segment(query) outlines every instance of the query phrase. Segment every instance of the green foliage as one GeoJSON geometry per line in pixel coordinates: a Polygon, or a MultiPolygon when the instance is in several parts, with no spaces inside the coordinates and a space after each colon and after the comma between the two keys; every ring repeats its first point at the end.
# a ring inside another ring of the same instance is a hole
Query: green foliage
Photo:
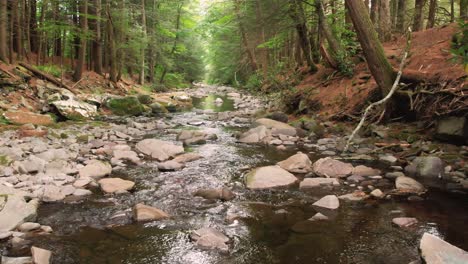
{"type": "MultiPolygon", "coordinates": [[[[62,74],[62,70],[61,70],[60,66],[53,64],[47,64],[45,65],[38,65],[37,68],[39,70],[46,73],[51,75],[57,78],[60,78],[62,74]]],[[[66,70],[63,71],[66,72],[66,70]]]]}
{"type": "Polygon", "coordinates": [[[468,65],[468,24],[466,21],[460,20],[458,23],[460,30],[454,35],[452,39],[451,52],[453,55],[455,60],[464,64],[462,65],[468,65]]]}
{"type": "Polygon", "coordinates": [[[254,73],[249,77],[245,86],[247,90],[254,91],[259,90],[262,84],[262,76],[258,73],[254,73]]]}
{"type": "Polygon", "coordinates": [[[131,96],[126,96],[128,97],[118,98],[114,98],[110,99],[107,103],[107,107],[115,114],[124,116],[125,115],[130,115],[132,116],[141,115],[145,110],[143,106],[139,101],[137,97],[131,96]]]}

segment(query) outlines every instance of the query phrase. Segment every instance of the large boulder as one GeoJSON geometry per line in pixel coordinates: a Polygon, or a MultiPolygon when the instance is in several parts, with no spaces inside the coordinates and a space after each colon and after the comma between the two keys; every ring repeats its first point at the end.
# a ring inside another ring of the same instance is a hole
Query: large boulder
{"type": "Polygon", "coordinates": [[[290,172],[295,173],[307,173],[312,171],[312,163],[308,156],[305,154],[300,152],[283,161],[277,163],[280,167],[290,172]]]}
{"type": "Polygon", "coordinates": [[[70,120],[82,120],[87,119],[96,115],[97,113],[97,106],[93,105],[80,101],[72,100],[63,100],[59,101],[55,101],[51,103],[58,111],[61,115],[70,120]]]}
{"type": "Polygon", "coordinates": [[[136,144],[136,149],[140,152],[153,158],[159,161],[165,161],[176,156],[176,155],[180,154],[184,152],[184,147],[176,145],[170,142],[154,139],[145,139],[136,144]]]}
{"type": "Polygon", "coordinates": [[[434,235],[428,233],[424,233],[420,243],[420,247],[421,255],[424,260],[426,264],[457,264],[468,263],[468,252],[450,244],[434,235]]]}
{"type": "Polygon", "coordinates": [[[138,204],[133,207],[133,216],[136,221],[155,221],[168,218],[170,217],[167,213],[157,208],[145,205],[141,203],[138,204]]]}
{"type": "Polygon", "coordinates": [[[437,124],[435,137],[438,139],[455,143],[460,144],[466,144],[468,141],[468,117],[446,117],[438,120],[437,124]]]}
{"type": "Polygon", "coordinates": [[[98,182],[102,190],[107,193],[117,193],[126,191],[130,190],[134,187],[135,183],[131,181],[125,180],[118,178],[105,178],[98,181],[98,182]]]}
{"type": "Polygon", "coordinates": [[[253,128],[242,134],[239,139],[239,142],[249,144],[262,142],[263,139],[267,137],[270,133],[266,126],[259,126],[254,128],[253,128]]]}
{"type": "Polygon", "coordinates": [[[291,136],[296,136],[297,133],[296,128],[285,123],[270,119],[266,118],[260,118],[262,119],[257,119],[254,123],[255,126],[264,126],[267,128],[272,130],[272,134],[275,135],[281,135],[279,134],[291,136]]]}
{"type": "Polygon", "coordinates": [[[412,163],[405,168],[405,172],[410,176],[427,178],[428,179],[435,179],[442,178],[444,174],[444,167],[445,167],[443,162],[440,158],[436,157],[429,156],[427,157],[418,157],[414,159],[412,163]]]}
{"type": "Polygon", "coordinates": [[[113,114],[118,115],[124,116],[125,115],[135,116],[140,115],[145,112],[145,108],[144,107],[140,102],[137,97],[133,96],[126,96],[128,97],[114,98],[109,99],[106,105],[112,112],[113,114]]]}
{"type": "Polygon", "coordinates": [[[29,124],[46,126],[54,123],[54,121],[51,116],[47,115],[43,115],[29,112],[15,111],[8,111],[3,114],[3,115],[7,121],[13,124],[20,125],[29,124]]]}
{"type": "Polygon", "coordinates": [[[323,158],[318,160],[314,163],[312,168],[314,173],[319,176],[322,177],[338,178],[345,177],[349,175],[353,172],[353,166],[350,164],[346,163],[327,157],[328,158],[323,158]]]}
{"type": "Polygon", "coordinates": [[[37,200],[33,200],[26,202],[23,196],[19,195],[8,195],[6,202],[0,212],[0,232],[4,232],[13,230],[19,225],[25,222],[34,221],[37,215],[38,202],[37,200]]]}
{"type": "Polygon", "coordinates": [[[106,162],[98,160],[92,160],[85,166],[80,169],[79,170],[79,174],[80,178],[101,178],[108,175],[112,173],[112,168],[110,164],[106,162]]]}
{"type": "Polygon", "coordinates": [[[298,179],[292,174],[278,166],[268,166],[264,167],[257,168],[253,170],[246,175],[246,184],[247,188],[252,189],[264,189],[288,186],[294,184],[298,179]]]}
{"type": "Polygon", "coordinates": [[[395,182],[396,187],[398,191],[405,193],[421,193],[425,192],[425,188],[422,184],[415,180],[409,177],[401,176],[403,177],[398,177],[395,182]]]}

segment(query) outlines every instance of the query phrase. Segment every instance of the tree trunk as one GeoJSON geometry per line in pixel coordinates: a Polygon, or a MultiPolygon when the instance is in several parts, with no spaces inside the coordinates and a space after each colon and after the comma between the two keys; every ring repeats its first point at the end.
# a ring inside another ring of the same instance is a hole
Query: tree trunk
{"type": "MultiPolygon", "coordinates": [[[[330,55],[332,56],[335,63],[331,63],[331,65],[337,65],[343,62],[342,61],[344,57],[345,51],[338,39],[337,39],[329,25],[325,15],[323,4],[321,0],[316,0],[316,9],[318,13],[320,30],[325,37],[328,43],[331,53],[330,55]]],[[[325,50],[321,52],[328,54],[325,50]]],[[[330,59],[327,60],[330,61],[330,59]]]]}
{"type": "Polygon", "coordinates": [[[397,20],[397,25],[396,27],[399,32],[405,32],[406,28],[405,29],[406,23],[406,0],[398,0],[397,20]]]}
{"type": "Polygon", "coordinates": [[[437,4],[437,0],[430,0],[429,12],[427,28],[433,28],[435,25],[436,16],[437,4]]]}
{"type": "MultiPolygon", "coordinates": [[[[41,55],[45,54],[41,51],[45,48],[46,36],[46,34],[44,30],[41,29],[39,33],[38,51],[37,54],[37,60],[36,64],[39,65],[41,64],[41,55]]],[[[46,11],[48,5],[48,1],[46,0],[44,0],[43,4],[42,2],[40,21],[40,26],[42,27],[44,24],[45,17],[46,11]]]]}
{"type": "Polygon", "coordinates": [[[369,68],[373,76],[380,88],[382,96],[386,95],[390,90],[393,84],[396,75],[391,65],[386,57],[382,46],[378,38],[377,33],[374,29],[368,13],[362,0],[346,0],[345,2],[348,8],[362,48],[369,68]]]}
{"type": "Polygon", "coordinates": [[[464,20],[468,19],[468,0],[460,0],[460,17],[463,21],[464,20]]]}
{"type": "Polygon", "coordinates": [[[380,1],[376,0],[371,0],[371,4],[370,15],[371,20],[374,24],[374,26],[377,26],[378,24],[378,2],[380,1]]]}
{"type": "Polygon", "coordinates": [[[78,81],[82,78],[83,68],[85,63],[86,53],[87,48],[86,47],[87,42],[86,35],[88,27],[87,19],[88,11],[88,0],[82,0],[80,4],[80,15],[79,19],[80,27],[80,43],[78,53],[78,59],[76,63],[75,71],[73,76],[73,80],[77,82],[78,81]]]}
{"type": "MultiPolygon", "coordinates": [[[[183,5],[181,4],[179,4],[176,21],[176,34],[171,52],[170,53],[170,57],[174,56],[176,50],[179,37],[179,33],[181,16],[183,5]]],[[[168,66],[166,65],[164,68],[163,72],[159,81],[162,85],[163,83],[168,70],[168,66]]]]}
{"type": "Polygon", "coordinates": [[[381,40],[384,41],[389,41],[391,38],[391,25],[392,25],[391,21],[390,8],[390,0],[380,0],[379,15],[379,35],[381,40]]]}
{"type": "Polygon", "coordinates": [[[423,29],[424,21],[424,16],[423,11],[426,1],[427,0],[416,0],[415,3],[414,18],[413,27],[413,31],[420,31],[423,29]]]}
{"type": "Polygon", "coordinates": [[[141,85],[143,85],[145,81],[145,64],[146,38],[147,35],[146,30],[146,15],[145,4],[145,0],[141,0],[141,8],[142,16],[141,20],[142,26],[142,38],[145,43],[142,44],[141,52],[140,56],[140,64],[139,83],[141,85]]]}
{"type": "MultiPolygon", "coordinates": [[[[263,12],[261,2],[260,0],[256,0],[255,2],[256,6],[256,17],[259,29],[260,35],[260,44],[262,44],[266,42],[265,29],[265,22],[263,16],[263,12]]],[[[261,66],[263,73],[263,78],[265,79],[267,78],[268,70],[268,49],[266,48],[260,48],[261,62],[261,66]]]]}
{"type": "Polygon", "coordinates": [[[303,9],[300,0],[290,0],[290,8],[289,12],[291,17],[295,23],[296,30],[299,38],[299,43],[301,47],[306,61],[308,66],[311,73],[317,72],[317,66],[313,62],[311,54],[311,48],[308,36],[307,35],[308,32],[303,9]]]}
{"type": "Polygon", "coordinates": [[[101,0],[94,0],[94,5],[92,10],[92,14],[96,17],[92,21],[92,25],[94,33],[94,37],[92,41],[92,52],[93,56],[92,60],[93,64],[93,68],[96,73],[101,75],[103,72],[102,66],[103,62],[102,55],[102,36],[101,29],[102,9],[102,5],[101,0]]]}
{"type": "Polygon", "coordinates": [[[0,0],[0,58],[3,62],[8,63],[8,53],[7,48],[8,50],[8,46],[7,39],[8,41],[7,24],[8,19],[7,4],[7,0],[0,0]]]}
{"type": "Polygon", "coordinates": [[[238,21],[239,29],[241,34],[243,46],[247,53],[250,64],[251,67],[253,71],[256,71],[258,68],[254,50],[249,47],[249,42],[248,40],[246,31],[243,24],[241,15],[240,6],[240,0],[234,0],[234,5],[235,11],[238,21]]]}
{"type": "Polygon", "coordinates": [[[35,0],[29,0],[30,6],[30,18],[29,22],[30,32],[30,40],[31,52],[36,53],[38,52],[38,41],[37,22],[36,14],[37,12],[37,1],[35,0]]]}
{"type": "Polygon", "coordinates": [[[13,2],[12,9],[12,20],[14,24],[13,33],[14,31],[14,51],[16,51],[17,55],[17,59],[20,60],[22,59],[22,32],[20,14],[21,16],[21,5],[20,5],[18,0],[14,0],[16,1],[11,1],[13,2]]]}
{"type": "Polygon", "coordinates": [[[111,0],[106,0],[106,5],[107,21],[106,25],[107,31],[107,39],[109,51],[108,62],[109,60],[109,75],[110,81],[115,82],[117,82],[117,55],[115,41],[114,27],[111,12],[110,1],[113,1],[111,0]]]}

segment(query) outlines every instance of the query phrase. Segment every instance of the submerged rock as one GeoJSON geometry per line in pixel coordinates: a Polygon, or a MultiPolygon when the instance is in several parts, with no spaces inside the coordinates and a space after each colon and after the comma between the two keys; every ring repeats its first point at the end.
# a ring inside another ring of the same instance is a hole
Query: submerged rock
{"type": "Polygon", "coordinates": [[[312,171],[312,163],[308,156],[306,154],[299,152],[298,154],[294,155],[287,159],[283,161],[277,163],[280,167],[290,172],[295,173],[307,173],[312,171]]]}
{"type": "Polygon", "coordinates": [[[194,196],[204,197],[202,198],[214,200],[219,199],[219,200],[228,201],[234,199],[236,196],[236,194],[232,192],[229,188],[223,187],[224,188],[208,189],[202,189],[195,192],[194,196]]]}
{"type": "Polygon", "coordinates": [[[324,158],[320,159],[313,164],[313,172],[317,175],[321,177],[339,178],[348,176],[349,175],[353,172],[353,166],[350,164],[346,163],[327,157],[328,158],[324,158]]]}
{"type": "Polygon", "coordinates": [[[153,221],[158,220],[165,219],[170,217],[167,213],[157,208],[145,205],[140,203],[140,204],[135,205],[133,209],[133,215],[135,220],[138,221],[153,221]]]}
{"type": "Polygon", "coordinates": [[[468,263],[468,252],[450,244],[434,235],[428,233],[424,233],[419,246],[421,253],[422,257],[427,264],[457,264],[468,263]]]}
{"type": "Polygon", "coordinates": [[[320,221],[329,220],[329,217],[326,216],[321,213],[316,213],[314,216],[307,220],[312,221],[320,221]]]}
{"type": "Polygon", "coordinates": [[[418,223],[418,220],[416,218],[404,217],[400,217],[392,219],[392,223],[400,227],[409,227],[418,223]]]}
{"type": "Polygon", "coordinates": [[[217,249],[223,251],[228,251],[229,249],[227,243],[229,242],[229,238],[225,235],[217,230],[212,228],[202,228],[192,232],[190,236],[192,240],[194,240],[197,246],[203,249],[217,249]]]}
{"type": "Polygon", "coordinates": [[[264,167],[257,168],[253,170],[246,175],[246,184],[247,188],[252,189],[264,189],[282,187],[288,186],[293,184],[298,180],[294,175],[290,173],[278,166],[268,166],[264,167]]]}
{"type": "Polygon", "coordinates": [[[195,161],[201,159],[202,157],[201,155],[194,153],[187,153],[175,157],[173,160],[180,163],[185,163],[195,161]]]}
{"type": "Polygon", "coordinates": [[[180,163],[178,162],[173,160],[169,160],[158,164],[158,169],[161,171],[177,171],[182,169],[186,166],[182,163],[180,163]]]}
{"type": "Polygon", "coordinates": [[[259,143],[263,141],[263,139],[270,135],[268,129],[264,126],[259,126],[254,128],[253,128],[242,134],[239,139],[239,142],[244,143],[250,144],[255,143],[259,143]]]}
{"type": "Polygon", "coordinates": [[[1,259],[1,263],[4,264],[29,264],[33,263],[33,261],[31,257],[10,257],[2,256],[1,259]]]}
{"type": "Polygon", "coordinates": [[[159,161],[165,161],[176,156],[176,155],[180,154],[184,152],[184,147],[176,145],[170,142],[154,139],[145,139],[136,144],[136,148],[138,151],[159,161]]]}
{"type": "Polygon", "coordinates": [[[442,178],[444,174],[444,170],[445,166],[443,162],[440,158],[428,156],[429,157],[416,157],[410,165],[405,168],[405,172],[410,176],[421,177],[423,178],[434,179],[442,178]]]}

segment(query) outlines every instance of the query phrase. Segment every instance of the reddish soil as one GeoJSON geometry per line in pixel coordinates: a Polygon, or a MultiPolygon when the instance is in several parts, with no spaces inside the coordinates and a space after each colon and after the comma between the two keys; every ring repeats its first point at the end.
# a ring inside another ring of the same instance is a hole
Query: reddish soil
{"type": "MultiPolygon", "coordinates": [[[[350,78],[338,75],[333,69],[321,67],[317,73],[306,77],[298,86],[298,90],[303,96],[307,96],[308,102],[321,105],[317,113],[321,115],[325,118],[328,118],[340,115],[354,115],[361,111],[371,98],[370,95],[374,94],[378,96],[377,86],[369,71],[365,62],[361,60],[356,65],[354,69],[355,75],[350,78]]],[[[415,72],[423,76],[427,76],[450,89],[457,90],[466,89],[466,82],[462,79],[468,75],[464,70],[462,65],[454,62],[450,51],[450,47],[452,36],[456,33],[457,29],[456,23],[445,27],[432,29],[420,32],[413,33],[410,54],[406,64],[404,72],[409,71],[415,72]]],[[[384,43],[384,49],[387,56],[394,67],[398,68],[406,42],[405,36],[401,36],[388,43],[384,43]]]]}

